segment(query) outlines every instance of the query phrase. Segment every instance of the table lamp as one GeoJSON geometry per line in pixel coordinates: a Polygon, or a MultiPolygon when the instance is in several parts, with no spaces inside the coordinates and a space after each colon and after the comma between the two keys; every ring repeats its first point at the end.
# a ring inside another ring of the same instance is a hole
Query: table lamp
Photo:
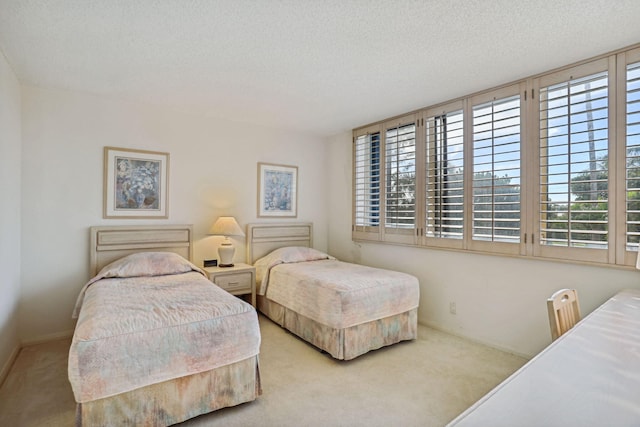
{"type": "Polygon", "coordinates": [[[228,236],[246,236],[236,221],[234,217],[228,216],[224,216],[218,218],[210,229],[209,234],[212,235],[224,236],[225,238],[218,249],[219,261],[218,267],[233,267],[233,257],[235,252],[235,248],[228,236]]]}

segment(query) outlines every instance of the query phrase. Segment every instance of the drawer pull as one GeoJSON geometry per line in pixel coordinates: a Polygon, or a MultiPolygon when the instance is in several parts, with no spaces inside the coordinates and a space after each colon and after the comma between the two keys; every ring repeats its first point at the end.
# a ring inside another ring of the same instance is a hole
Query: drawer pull
{"type": "Polygon", "coordinates": [[[233,282],[230,282],[227,284],[232,285],[237,285],[240,283],[237,281],[233,282]]]}

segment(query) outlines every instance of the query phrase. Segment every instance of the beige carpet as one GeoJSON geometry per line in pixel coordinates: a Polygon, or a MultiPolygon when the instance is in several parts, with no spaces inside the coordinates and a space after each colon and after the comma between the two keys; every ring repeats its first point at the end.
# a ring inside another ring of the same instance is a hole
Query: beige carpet
{"type": "MultiPolygon", "coordinates": [[[[443,426],[526,362],[523,358],[512,355],[425,327],[419,326],[419,340],[399,344],[369,353],[351,361],[337,361],[297,338],[261,316],[262,344],[260,358],[263,393],[256,401],[201,416],[180,425],[190,426],[443,426]]],[[[70,340],[62,340],[23,348],[0,391],[0,426],[73,426],[75,403],[67,378],[67,356],[70,340]]]]}

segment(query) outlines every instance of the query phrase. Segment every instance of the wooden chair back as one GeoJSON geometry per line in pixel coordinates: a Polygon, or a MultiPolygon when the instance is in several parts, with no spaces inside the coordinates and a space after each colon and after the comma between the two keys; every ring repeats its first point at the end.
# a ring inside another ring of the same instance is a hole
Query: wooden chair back
{"type": "Polygon", "coordinates": [[[577,292],[575,289],[563,289],[556,291],[547,301],[547,305],[552,339],[554,341],[580,321],[581,316],[577,292]]]}

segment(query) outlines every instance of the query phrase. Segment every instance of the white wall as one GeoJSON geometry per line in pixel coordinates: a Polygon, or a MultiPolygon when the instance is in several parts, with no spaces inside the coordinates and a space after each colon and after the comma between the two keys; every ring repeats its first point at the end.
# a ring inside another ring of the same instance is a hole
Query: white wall
{"type": "Polygon", "coordinates": [[[0,382],[8,369],[10,360],[19,347],[18,327],[18,307],[20,287],[20,216],[21,164],[21,100],[19,83],[0,50],[0,273],[0,382]]]}
{"type": "Polygon", "coordinates": [[[619,290],[625,288],[640,288],[640,272],[606,267],[596,267],[556,262],[504,257],[378,244],[352,242],[350,237],[351,215],[351,133],[345,133],[329,140],[328,161],[330,165],[331,189],[328,200],[330,207],[329,251],[339,258],[369,265],[405,271],[418,277],[421,287],[419,322],[522,355],[532,356],[551,342],[545,301],[555,290],[565,287],[578,289],[583,314],[587,314],[619,290]],[[456,302],[457,315],[449,314],[449,302],[456,302]]]}
{"type": "MultiPolygon", "coordinates": [[[[243,228],[248,222],[274,222],[279,220],[257,218],[257,162],[266,162],[298,166],[298,221],[313,221],[315,228],[314,242],[319,249],[327,246],[327,229],[325,179],[325,140],[319,137],[197,116],[116,101],[99,96],[23,86],[23,176],[22,289],[19,321],[21,337],[26,343],[71,333],[74,326],[71,313],[78,291],[88,279],[89,227],[95,225],[186,223],[194,225],[196,265],[206,258],[217,258],[218,238],[205,235],[211,225],[219,215],[234,215],[243,228]],[[102,218],[103,152],[104,145],[170,152],[169,220],[106,220],[102,218]]],[[[236,262],[245,260],[244,239],[236,240],[236,262]]]]}

